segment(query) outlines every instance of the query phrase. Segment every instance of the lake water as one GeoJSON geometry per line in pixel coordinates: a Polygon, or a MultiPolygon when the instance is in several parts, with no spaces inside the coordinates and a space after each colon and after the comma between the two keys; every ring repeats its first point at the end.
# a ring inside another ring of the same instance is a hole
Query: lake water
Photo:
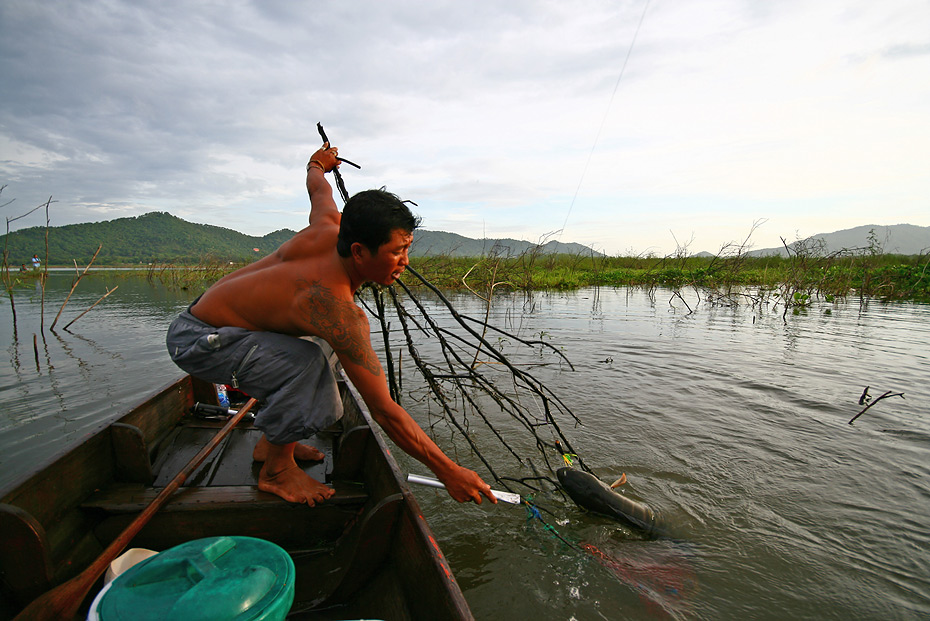
{"type": "MultiPolygon", "coordinates": [[[[548,527],[519,506],[460,505],[431,488],[414,489],[477,618],[563,619],[740,618],[767,619],[930,619],[930,306],[849,302],[820,303],[783,321],[781,308],[713,307],[686,297],[694,313],[665,290],[593,289],[569,293],[495,296],[489,322],[519,337],[546,341],[562,350],[575,370],[538,346],[527,349],[508,336],[490,333],[487,338],[561,398],[582,424],[560,413],[557,421],[577,454],[607,483],[627,474],[622,491],[659,511],[673,536],[651,541],[609,519],[586,513],[547,486],[533,496],[548,527]],[[887,391],[905,394],[878,402],[852,425],[865,386],[874,400],[887,391]]],[[[53,275],[47,292],[45,330],[39,328],[39,291],[27,288],[16,293],[17,326],[14,334],[9,299],[0,302],[0,339],[8,356],[0,369],[0,488],[5,487],[62,443],[79,440],[103,419],[180,375],[163,349],[166,326],[193,297],[103,271],[82,281],[53,333],[48,329],[71,285],[68,274],[53,275]],[[120,289],[65,331],[60,328],[116,285],[120,289]]],[[[417,383],[408,352],[396,361],[403,367],[404,403],[423,425],[431,424],[439,445],[486,476],[462,438],[453,434],[417,383]]],[[[527,460],[519,464],[472,412],[468,432],[500,476],[519,478],[533,475],[527,460]]],[[[495,406],[484,408],[521,455],[542,471],[545,462],[527,431],[495,406]]],[[[485,304],[469,293],[449,297],[459,312],[483,319],[485,304]]],[[[445,326],[455,323],[438,300],[424,295],[426,308],[445,326]]],[[[441,361],[435,338],[416,337],[417,348],[433,361],[441,361]]],[[[508,375],[497,365],[478,365],[482,372],[506,388],[508,375]]],[[[391,320],[391,348],[398,359],[403,337],[397,317],[391,320]]],[[[424,469],[395,451],[405,470],[425,474],[424,469]]],[[[541,409],[539,399],[520,397],[530,412],[541,409]]],[[[544,426],[538,435],[552,439],[544,426]]]]}

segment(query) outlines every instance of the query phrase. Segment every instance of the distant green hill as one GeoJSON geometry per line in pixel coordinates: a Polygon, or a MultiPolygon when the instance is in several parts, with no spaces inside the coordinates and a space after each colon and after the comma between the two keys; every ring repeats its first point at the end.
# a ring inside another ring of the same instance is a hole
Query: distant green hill
{"type": "MultiPolygon", "coordinates": [[[[270,253],[294,235],[295,231],[283,229],[261,237],[250,236],[224,227],[191,223],[164,212],[154,212],[135,217],[121,218],[103,222],[50,227],[48,231],[49,265],[87,265],[100,244],[102,248],[95,265],[124,265],[158,263],[193,264],[210,261],[250,262],[270,253]]],[[[452,233],[417,230],[411,252],[412,256],[444,255],[474,257],[487,255],[516,256],[537,246],[531,242],[508,239],[474,240],[452,233]]],[[[35,227],[16,231],[0,237],[0,249],[6,248],[11,266],[27,263],[34,253],[45,259],[45,227],[35,227]]],[[[591,250],[579,244],[565,244],[553,241],[538,247],[542,253],[591,254],[591,250]]]]}
{"type": "MultiPolygon", "coordinates": [[[[49,265],[87,264],[101,243],[103,247],[95,263],[101,265],[147,264],[152,262],[194,264],[203,261],[250,261],[267,254],[294,235],[294,231],[280,230],[261,237],[249,236],[227,228],[188,222],[164,212],[154,212],[135,217],[121,218],[104,222],[69,225],[48,228],[49,265]]],[[[8,243],[5,235],[0,238],[0,248],[7,248],[10,265],[27,264],[34,253],[43,258],[45,250],[45,227],[34,227],[10,233],[8,243]]]]}

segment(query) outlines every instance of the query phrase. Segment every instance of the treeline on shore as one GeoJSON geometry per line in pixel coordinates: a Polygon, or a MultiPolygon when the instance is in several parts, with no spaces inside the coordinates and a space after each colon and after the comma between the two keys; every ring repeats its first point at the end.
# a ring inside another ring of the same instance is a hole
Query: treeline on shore
{"type": "MultiPolygon", "coordinates": [[[[93,255],[97,266],[143,266],[167,263],[192,266],[206,262],[249,262],[268,254],[295,235],[295,231],[282,229],[260,237],[247,235],[224,227],[192,223],[165,212],[151,212],[140,216],[121,218],[109,221],[50,227],[31,227],[0,236],[0,248],[5,262],[14,267],[29,265],[34,253],[43,261],[55,266],[86,263],[93,255]]],[[[439,255],[460,256],[481,256],[492,253],[516,256],[524,252],[582,254],[594,252],[580,244],[559,242],[554,240],[539,244],[513,239],[472,239],[452,233],[417,229],[414,233],[414,244],[410,251],[411,256],[439,255]]]]}

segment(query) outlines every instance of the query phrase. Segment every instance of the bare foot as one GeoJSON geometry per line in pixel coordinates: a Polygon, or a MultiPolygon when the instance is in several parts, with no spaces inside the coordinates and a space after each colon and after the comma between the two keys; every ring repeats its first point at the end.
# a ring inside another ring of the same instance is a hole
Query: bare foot
{"type": "Polygon", "coordinates": [[[272,474],[266,471],[270,470],[269,465],[266,463],[260,472],[258,486],[260,490],[278,495],[286,501],[294,503],[306,503],[311,507],[333,496],[335,491],[331,488],[317,481],[303,472],[296,464],[282,471],[272,474]]]}
{"type": "MultiPolygon", "coordinates": [[[[324,459],[325,455],[321,451],[314,447],[298,443],[294,446],[294,458],[299,461],[320,461],[324,459]]],[[[264,434],[263,434],[253,451],[253,460],[257,462],[265,462],[268,458],[269,452],[272,446],[264,434]]]]}

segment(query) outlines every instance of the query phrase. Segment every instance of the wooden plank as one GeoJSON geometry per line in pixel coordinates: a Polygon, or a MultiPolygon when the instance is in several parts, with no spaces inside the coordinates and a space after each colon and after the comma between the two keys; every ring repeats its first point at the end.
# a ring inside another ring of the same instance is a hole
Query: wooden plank
{"type": "Polygon", "coordinates": [[[373,440],[368,446],[369,459],[365,468],[365,484],[372,496],[377,497],[396,488],[402,489],[405,509],[397,530],[391,555],[395,574],[401,577],[402,588],[413,619],[432,618],[436,610],[442,610],[451,618],[468,620],[473,618],[467,603],[444,556],[413,495],[403,481],[403,476],[384,439],[374,426],[371,416],[353,384],[347,383],[347,389],[353,396],[360,413],[372,426],[373,440]]]}
{"type": "Polygon", "coordinates": [[[195,402],[199,402],[214,405],[219,405],[217,397],[216,388],[214,384],[193,376],[187,376],[191,387],[189,393],[191,398],[191,402],[188,407],[190,407],[195,402]]]}
{"type": "Polygon", "coordinates": [[[154,481],[154,475],[149,458],[149,452],[142,432],[137,426],[120,423],[115,423],[110,426],[110,434],[115,463],[115,475],[116,480],[127,482],[134,482],[149,485],[154,481]]]}
{"type": "MultiPolygon", "coordinates": [[[[398,576],[391,563],[387,563],[371,577],[366,587],[356,592],[355,596],[339,609],[340,618],[366,619],[414,620],[407,601],[407,597],[402,588],[403,576],[398,576]]],[[[452,619],[456,617],[446,616],[444,609],[440,615],[434,608],[426,619],[452,619]]],[[[304,618],[298,615],[295,621],[304,618]]],[[[327,618],[321,615],[319,619],[327,618]]],[[[289,621],[293,616],[288,615],[289,621]]]]}
{"type": "Polygon", "coordinates": [[[371,427],[366,426],[357,426],[343,433],[338,440],[335,458],[333,465],[332,475],[333,479],[340,479],[359,480],[361,476],[366,456],[366,448],[372,435],[371,427]]]}
{"type": "Polygon", "coordinates": [[[350,429],[359,426],[369,425],[370,421],[361,413],[360,404],[356,399],[356,395],[354,391],[350,390],[349,385],[344,378],[337,378],[337,385],[340,391],[342,397],[343,411],[343,416],[341,420],[341,424],[344,429],[350,429]]]}
{"type": "MultiPolygon", "coordinates": [[[[178,498],[164,506],[150,521],[131,544],[135,547],[163,550],[188,540],[222,535],[259,537],[278,544],[287,550],[301,550],[332,544],[355,518],[365,504],[367,496],[356,486],[349,489],[337,487],[337,495],[314,507],[288,503],[274,495],[261,492],[253,488],[186,488],[178,492],[178,498]]],[[[130,509],[145,505],[150,491],[137,490],[132,507],[129,503],[110,504],[106,502],[88,504],[87,510],[95,509],[102,515],[106,509],[113,511],[102,518],[94,532],[101,542],[108,543],[138,514],[130,509]]]]}
{"type": "Polygon", "coordinates": [[[394,565],[393,569],[399,576],[404,576],[403,589],[413,618],[429,618],[432,610],[445,610],[456,619],[474,619],[464,597],[461,592],[450,566],[443,554],[424,517],[419,513],[413,514],[408,512],[400,521],[394,543],[394,549],[391,556],[394,565]]]}
{"type": "MultiPolygon", "coordinates": [[[[260,465],[252,461],[252,451],[261,436],[262,431],[252,428],[242,428],[236,427],[224,442],[213,451],[199,468],[193,472],[184,487],[205,486],[232,486],[257,485],[260,465]]],[[[153,487],[164,487],[217,432],[213,426],[191,425],[180,429],[167,440],[154,467],[157,472],[153,487]]],[[[329,483],[333,452],[331,436],[320,433],[304,442],[321,450],[326,457],[321,462],[298,462],[303,470],[310,476],[324,483],[329,483]]]]}
{"type": "Polygon", "coordinates": [[[63,514],[74,507],[95,489],[103,488],[113,479],[114,461],[108,433],[98,433],[73,450],[67,453],[47,468],[35,474],[17,489],[2,499],[3,502],[17,506],[28,512],[47,529],[52,529],[63,514]]]}
{"type": "MultiPolygon", "coordinates": [[[[269,508],[278,505],[292,507],[301,507],[287,502],[273,494],[261,491],[256,486],[224,486],[222,487],[194,487],[181,489],[162,508],[160,512],[232,510],[243,507],[269,508]]],[[[134,514],[140,512],[157,496],[161,489],[130,484],[115,484],[94,494],[80,505],[85,509],[97,509],[112,514],[134,514]]],[[[334,484],[335,495],[323,503],[336,505],[345,504],[358,506],[368,500],[368,495],[362,485],[339,481],[334,484]]]]}
{"type": "MultiPolygon", "coordinates": [[[[142,433],[145,440],[150,445],[176,425],[179,420],[185,415],[195,402],[193,391],[193,386],[199,386],[203,392],[207,390],[200,381],[189,376],[185,376],[166,386],[132,408],[121,418],[118,422],[138,427],[142,433]]],[[[208,400],[208,395],[198,400],[216,404],[215,389],[211,401],[208,400]]],[[[213,384],[207,384],[211,389],[213,384]]]]}

